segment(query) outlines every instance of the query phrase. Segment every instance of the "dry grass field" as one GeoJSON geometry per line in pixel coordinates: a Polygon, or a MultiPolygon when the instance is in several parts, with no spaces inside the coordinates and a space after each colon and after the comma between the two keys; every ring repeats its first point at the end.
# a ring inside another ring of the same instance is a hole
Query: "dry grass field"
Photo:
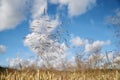
{"type": "Polygon", "coordinates": [[[120,80],[120,70],[92,70],[76,71],[64,71],[48,70],[21,70],[23,71],[17,70],[7,69],[3,68],[5,69],[2,68],[0,72],[1,72],[0,75],[0,80],[120,80]]]}

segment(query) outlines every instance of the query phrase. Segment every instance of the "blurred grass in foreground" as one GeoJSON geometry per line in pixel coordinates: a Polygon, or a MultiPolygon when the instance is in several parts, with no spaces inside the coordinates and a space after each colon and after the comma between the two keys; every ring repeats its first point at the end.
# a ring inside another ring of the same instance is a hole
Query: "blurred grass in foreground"
{"type": "Polygon", "coordinates": [[[29,69],[28,71],[28,69],[24,70],[17,70],[7,69],[7,68],[3,70],[2,68],[0,71],[0,80],[120,80],[120,70],[92,70],[76,71],[64,71],[48,70],[33,70],[29,69]],[[2,73],[1,71],[2,69],[2,73]]]}

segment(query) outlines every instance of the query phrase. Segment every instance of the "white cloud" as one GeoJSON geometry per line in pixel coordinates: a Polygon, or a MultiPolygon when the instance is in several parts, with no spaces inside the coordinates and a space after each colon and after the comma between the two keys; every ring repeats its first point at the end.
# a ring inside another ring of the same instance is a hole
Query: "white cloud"
{"type": "Polygon", "coordinates": [[[51,3],[56,4],[58,3],[58,0],[50,0],[51,3]]]}
{"type": "Polygon", "coordinates": [[[120,62],[120,55],[116,57],[113,61],[116,62],[120,62]]]}
{"type": "Polygon", "coordinates": [[[100,51],[103,45],[109,45],[110,43],[109,39],[108,41],[102,41],[96,40],[98,41],[95,41],[91,44],[89,43],[85,45],[85,52],[91,52],[96,53],[94,52],[100,51]]]}
{"type": "Polygon", "coordinates": [[[96,2],[96,0],[51,0],[52,3],[57,4],[55,3],[60,3],[62,5],[67,5],[68,7],[68,13],[70,17],[81,15],[85,13],[93,7],[95,6],[96,2]]]}
{"type": "MultiPolygon", "coordinates": [[[[31,2],[27,0],[22,0],[18,1],[14,0],[8,1],[10,0],[1,0],[0,9],[1,13],[0,14],[0,31],[2,31],[8,29],[15,28],[18,24],[24,20],[25,20],[26,16],[25,13],[27,12],[31,12],[28,10],[26,11],[26,10],[28,6],[26,3],[31,2]]],[[[75,16],[80,15],[84,13],[89,9],[90,9],[91,5],[94,4],[95,4],[96,0],[78,0],[80,1],[76,0],[74,1],[72,0],[51,0],[51,2],[56,3],[60,3],[62,5],[67,5],[68,7],[68,12],[70,16],[75,16]]],[[[44,14],[44,11],[47,12],[46,9],[47,11],[47,0],[33,0],[33,4],[32,2],[33,6],[31,11],[32,13],[32,19],[38,18],[44,14]]]]}
{"type": "Polygon", "coordinates": [[[7,60],[9,64],[9,67],[14,68],[21,69],[23,67],[32,67],[34,65],[35,68],[50,68],[51,67],[55,69],[63,69],[62,65],[62,63],[63,65],[62,60],[63,62],[66,56],[64,55],[60,55],[56,53],[51,53],[51,55],[45,55],[44,57],[48,57],[47,60],[48,58],[48,63],[46,63],[46,60],[41,59],[41,57],[34,58],[30,59],[24,59],[19,57],[8,59],[7,60]],[[56,57],[56,59],[52,60],[50,60],[51,57],[53,57],[51,58],[56,57]],[[50,57],[48,56],[52,56],[50,57]]]}
{"type": "Polygon", "coordinates": [[[25,20],[25,13],[24,12],[27,8],[27,4],[25,3],[29,0],[1,0],[0,3],[0,31],[4,31],[3,30],[15,28],[18,24],[24,20],[25,20]]]}
{"type": "Polygon", "coordinates": [[[92,8],[90,7],[94,7],[93,6],[96,2],[96,0],[69,0],[68,5],[68,7],[69,11],[68,11],[70,16],[77,16],[85,13],[86,12],[90,9],[92,8]]]}
{"type": "Polygon", "coordinates": [[[72,39],[70,41],[72,45],[78,47],[83,46],[84,48],[84,52],[90,52],[94,53],[101,50],[104,45],[109,45],[111,43],[110,40],[104,41],[96,40],[98,41],[93,41],[92,43],[87,39],[83,39],[77,36],[78,37],[72,37],[72,39]]]}
{"type": "Polygon", "coordinates": [[[41,15],[45,14],[44,13],[44,9],[46,12],[47,8],[47,0],[35,0],[34,2],[33,0],[33,5],[34,3],[32,10],[32,17],[33,19],[41,17],[41,15]]]}
{"type": "Polygon", "coordinates": [[[120,52],[114,52],[112,56],[113,60],[114,63],[118,63],[119,65],[120,59],[120,52]]]}
{"type": "Polygon", "coordinates": [[[50,0],[50,2],[54,4],[58,4],[59,3],[63,5],[67,5],[69,0],[50,0]]]}
{"type": "Polygon", "coordinates": [[[36,65],[36,63],[35,59],[25,59],[18,57],[10,59],[7,59],[8,63],[9,61],[9,67],[14,68],[21,69],[23,67],[29,67],[33,65],[36,65]]]}
{"type": "Polygon", "coordinates": [[[77,46],[81,46],[86,44],[87,42],[88,44],[88,40],[81,39],[80,37],[74,37],[69,41],[73,44],[71,45],[77,46]]]}
{"type": "Polygon", "coordinates": [[[2,45],[0,45],[0,53],[5,53],[6,51],[6,46],[2,45]]]}

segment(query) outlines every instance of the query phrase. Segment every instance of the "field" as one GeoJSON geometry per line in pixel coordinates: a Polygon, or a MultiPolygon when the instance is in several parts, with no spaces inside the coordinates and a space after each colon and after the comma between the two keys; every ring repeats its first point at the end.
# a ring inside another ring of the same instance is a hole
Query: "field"
{"type": "Polygon", "coordinates": [[[9,69],[5,68],[1,68],[0,71],[1,69],[0,74],[0,80],[120,80],[120,70],[92,70],[76,71],[64,71],[48,70],[21,70],[23,71],[19,70],[9,69]]]}

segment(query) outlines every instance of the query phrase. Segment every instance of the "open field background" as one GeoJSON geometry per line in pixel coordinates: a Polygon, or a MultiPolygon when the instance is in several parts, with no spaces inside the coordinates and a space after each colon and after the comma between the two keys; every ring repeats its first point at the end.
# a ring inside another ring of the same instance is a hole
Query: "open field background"
{"type": "Polygon", "coordinates": [[[1,67],[0,70],[0,80],[120,80],[120,70],[111,70],[113,69],[109,70],[111,69],[107,70],[103,70],[102,68],[102,70],[98,69],[100,70],[92,70],[76,71],[64,71],[48,70],[30,70],[32,69],[19,70],[4,68],[1,67]]]}

